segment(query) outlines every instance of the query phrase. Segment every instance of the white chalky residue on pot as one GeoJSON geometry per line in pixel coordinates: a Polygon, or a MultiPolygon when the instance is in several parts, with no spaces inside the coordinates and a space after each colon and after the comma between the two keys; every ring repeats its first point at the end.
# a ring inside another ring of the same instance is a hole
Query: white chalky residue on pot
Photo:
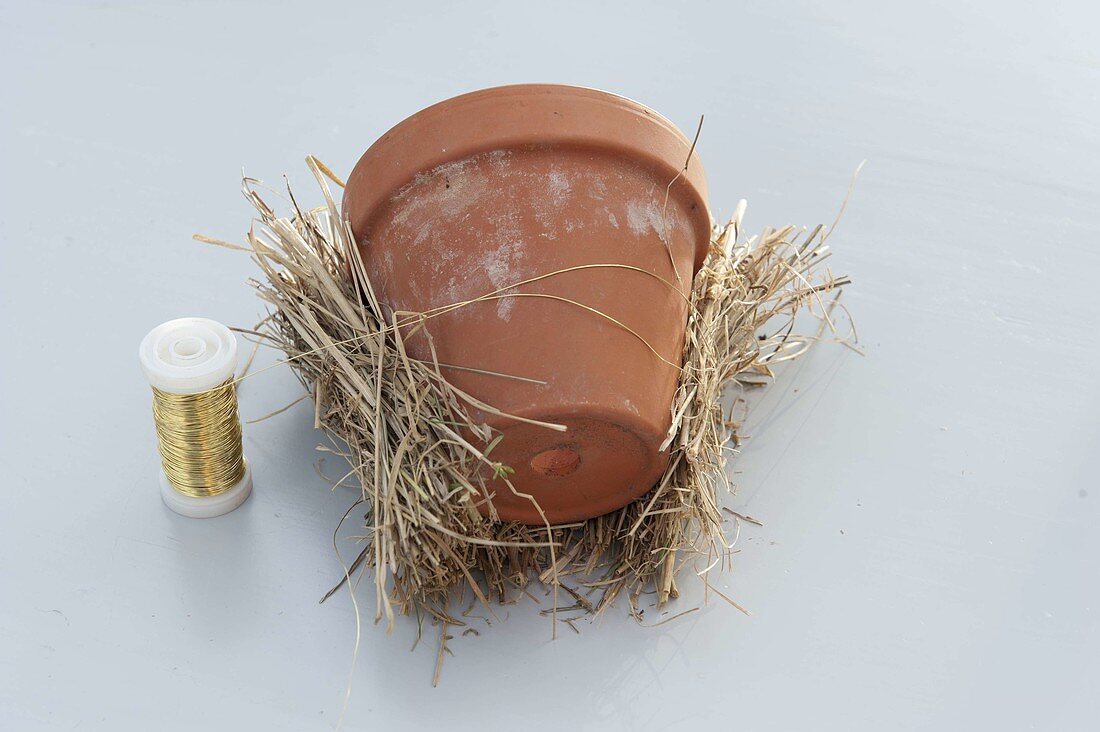
{"type": "Polygon", "coordinates": [[[467,170],[480,156],[476,156],[440,165],[430,172],[418,174],[411,183],[400,190],[392,200],[401,207],[392,218],[396,225],[405,226],[412,215],[422,211],[452,219],[460,215],[469,207],[490,191],[489,177],[475,168],[467,170]],[[444,182],[442,186],[429,184],[440,180],[444,182]],[[414,191],[417,195],[408,195],[414,191]]]}
{"type": "Polygon", "coordinates": [[[491,166],[497,170],[502,170],[508,168],[508,162],[512,156],[513,151],[506,149],[496,149],[483,154],[489,161],[491,166]]]}
{"type": "Polygon", "coordinates": [[[535,190],[541,189],[545,190],[545,195],[533,197],[529,202],[532,213],[543,229],[540,237],[549,240],[556,240],[559,234],[561,209],[565,207],[572,193],[573,185],[568,174],[556,165],[552,165],[548,171],[535,171],[531,172],[515,171],[517,175],[530,176],[530,180],[536,182],[535,190]]]}
{"type": "MultiPolygon", "coordinates": [[[[497,289],[516,283],[519,279],[516,275],[515,268],[523,257],[523,242],[518,240],[489,253],[484,263],[486,275],[497,289]]],[[[500,320],[508,322],[515,303],[515,298],[509,297],[503,297],[497,301],[497,315],[500,320]]]]}
{"type": "Polygon", "coordinates": [[[547,185],[552,202],[558,206],[564,205],[567,201],[572,189],[572,185],[566,173],[556,166],[552,166],[549,173],[547,185]]]}
{"type": "MultiPolygon", "coordinates": [[[[438,275],[452,271],[460,254],[460,250],[454,247],[444,246],[437,233],[433,238],[432,255],[429,259],[431,263],[434,273],[438,275]]],[[[413,246],[421,242],[421,236],[419,235],[413,246]]]]}
{"type": "Polygon", "coordinates": [[[393,275],[394,263],[392,250],[388,249],[384,250],[383,260],[384,258],[383,274],[382,283],[383,285],[391,279],[393,275]]]}
{"type": "MultiPolygon", "coordinates": [[[[485,273],[496,289],[515,284],[521,279],[521,264],[526,255],[526,246],[523,239],[518,215],[516,211],[507,209],[491,215],[489,222],[496,228],[496,248],[487,253],[483,265],[485,273]]],[[[515,303],[515,298],[505,297],[497,300],[497,315],[500,320],[508,322],[515,303]]]]}
{"type": "MultiPolygon", "coordinates": [[[[511,164],[512,152],[507,150],[493,150],[439,166],[428,173],[420,175],[394,198],[405,205],[395,217],[397,224],[409,225],[409,219],[422,221],[411,245],[435,275],[434,282],[447,282],[440,290],[437,305],[454,303],[483,293],[470,291],[470,285],[482,273],[498,289],[519,280],[519,264],[525,255],[518,213],[509,208],[505,187],[500,185],[500,180],[514,174],[511,164]],[[464,261],[462,249],[442,240],[438,226],[470,216],[468,210],[475,205],[492,210],[489,222],[495,230],[495,248],[485,252],[482,260],[464,261]],[[429,244],[430,255],[424,249],[423,244],[429,244]]],[[[503,320],[509,320],[515,299],[503,298],[497,301],[497,315],[503,320]]],[[[467,308],[454,311],[457,317],[464,317],[471,311],[467,308]]]]}
{"type": "MultiPolygon", "coordinates": [[[[397,210],[393,217],[394,225],[405,228],[412,236],[408,251],[433,273],[433,282],[441,282],[446,278],[446,284],[440,291],[435,306],[450,304],[474,295],[467,291],[466,280],[477,271],[468,272],[464,277],[446,276],[453,273],[462,253],[460,248],[440,238],[449,223],[468,216],[470,208],[502,195],[500,187],[492,177],[509,174],[511,151],[495,150],[440,165],[430,171],[418,174],[413,180],[394,195],[392,200],[397,210]]],[[[488,269],[504,281],[516,256],[506,256],[498,251],[488,269]]],[[[518,223],[513,220],[504,222],[497,237],[518,237],[518,223]]],[[[502,300],[497,313],[507,317],[511,309],[511,300],[502,300]]],[[[392,252],[386,251],[386,268],[392,272],[392,252]]],[[[461,317],[466,311],[461,309],[455,312],[461,317]]]]}
{"type": "Polygon", "coordinates": [[[588,171],[567,171],[552,165],[547,173],[540,171],[527,174],[545,184],[545,195],[539,196],[530,201],[530,208],[543,230],[538,236],[542,239],[553,241],[558,239],[560,234],[569,234],[585,228],[590,224],[599,225],[597,221],[574,217],[565,218],[563,214],[570,209],[569,205],[573,195],[586,192],[591,200],[601,201],[607,191],[607,185],[603,178],[588,171]]]}
{"type": "Polygon", "coordinates": [[[632,232],[639,237],[645,236],[649,230],[656,232],[663,240],[665,227],[662,217],[662,207],[656,200],[650,199],[644,200],[634,199],[627,202],[627,223],[632,232]]]}
{"type": "Polygon", "coordinates": [[[607,193],[607,187],[606,183],[602,177],[594,174],[591,178],[591,188],[589,191],[589,196],[595,200],[602,201],[607,193]]]}
{"type": "MultiPolygon", "coordinates": [[[[609,190],[607,179],[591,170],[565,168],[552,160],[538,170],[516,165],[517,158],[512,151],[499,149],[444,164],[418,176],[394,196],[394,224],[405,229],[409,238],[408,254],[419,258],[437,288],[436,305],[451,303],[481,294],[470,290],[475,283],[487,279],[495,289],[513,285],[527,274],[523,266],[527,247],[533,244],[523,238],[522,218],[532,217],[541,225],[536,241],[570,240],[586,227],[627,226],[638,239],[656,235],[664,241],[671,222],[665,222],[660,192],[656,187],[624,205],[595,205],[585,218],[567,215],[573,197],[580,194],[593,201],[603,201],[609,190]],[[487,212],[491,236],[482,242],[482,255],[475,261],[465,262],[461,251],[441,235],[453,225],[479,212],[487,212]],[[529,192],[524,200],[514,200],[509,192],[518,184],[529,192]]],[[[508,322],[517,298],[503,297],[496,301],[498,319],[508,322]]],[[[669,207],[668,216],[679,223],[682,219],[674,205],[669,207]]],[[[385,269],[392,271],[394,257],[387,251],[385,269]]],[[[456,311],[458,318],[467,314],[468,309],[456,311]]],[[[615,171],[621,181],[624,173],[615,171]]]]}

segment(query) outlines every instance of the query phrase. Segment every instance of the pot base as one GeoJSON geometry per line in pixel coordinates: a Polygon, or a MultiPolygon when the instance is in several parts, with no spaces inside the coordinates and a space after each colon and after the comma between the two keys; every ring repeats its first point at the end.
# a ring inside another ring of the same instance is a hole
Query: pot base
{"type": "MultiPolygon", "coordinates": [[[[490,459],[514,470],[509,476],[515,492],[501,479],[492,479],[492,471],[485,471],[486,487],[492,495],[493,506],[502,517],[532,525],[564,523],[583,520],[612,511],[643,495],[653,487],[667,464],[668,453],[653,453],[652,446],[660,437],[652,435],[627,416],[609,416],[605,419],[578,416],[562,417],[537,417],[541,420],[566,425],[564,433],[533,425],[511,423],[504,428],[504,436],[491,453],[490,459]]],[[[488,513],[488,505],[482,505],[482,513],[488,513]]]]}

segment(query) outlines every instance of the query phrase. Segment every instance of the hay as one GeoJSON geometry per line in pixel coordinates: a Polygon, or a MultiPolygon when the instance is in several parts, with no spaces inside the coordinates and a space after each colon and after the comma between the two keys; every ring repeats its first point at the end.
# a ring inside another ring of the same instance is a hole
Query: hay
{"type": "MultiPolygon", "coordinates": [[[[477,507],[497,490],[512,490],[508,467],[493,461],[494,436],[487,426],[470,422],[466,407],[496,412],[448,383],[438,363],[410,358],[402,340],[439,314],[466,302],[420,314],[398,313],[387,320],[329,187],[343,183],[317,160],[306,158],[326,204],[303,211],[289,191],[290,215],[280,216],[257,194],[258,181],[245,178],[243,191],[259,214],[246,239],[264,278],[252,283],[271,310],[253,334],[279,347],[315,401],[315,424],[329,436],[329,450],[346,459],[350,469],[340,482],[356,481],[362,491],[345,518],[361,510],[366,530],[358,556],[346,567],[345,581],[369,568],[376,586],[374,619],[392,627],[396,614],[427,613],[448,626],[465,626],[458,604],[468,591],[492,613],[491,605],[525,595],[534,580],[554,590],[553,618],[561,613],[588,614],[597,615],[625,595],[631,614],[640,620],[639,597],[648,588],[655,592],[658,607],[677,595],[677,576],[688,565],[704,580],[729,557],[732,530],[720,507],[722,493],[730,490],[724,467],[737,439],[737,423],[723,411],[721,396],[730,386],[759,386],[772,378],[772,365],[799,356],[826,327],[835,331],[830,314],[847,279],[834,276],[824,264],[829,255],[823,226],[808,232],[788,226],[747,238],[742,233],[743,201],[728,224],[714,228],[711,250],[693,285],[681,383],[674,401],[672,426],[666,441],[672,460],[657,486],[648,495],[611,514],[566,526],[528,526],[485,518],[477,507]],[[814,335],[796,336],[796,322],[804,313],[821,321],[814,335]],[[572,602],[559,606],[559,587],[572,602]],[[490,465],[493,478],[479,478],[490,465]]],[[[483,296],[500,297],[523,283],[483,296]]]]}

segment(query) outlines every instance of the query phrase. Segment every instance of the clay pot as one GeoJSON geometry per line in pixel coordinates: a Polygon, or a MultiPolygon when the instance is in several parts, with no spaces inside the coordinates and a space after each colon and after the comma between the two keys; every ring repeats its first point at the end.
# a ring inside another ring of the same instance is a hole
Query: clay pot
{"type": "MultiPolygon", "coordinates": [[[[685,297],[708,248],[710,228],[704,173],[696,158],[680,177],[691,143],[670,121],[640,104],[606,92],[572,86],[535,84],[490,88],[443,101],[399,123],[370,147],[350,174],[342,204],[377,292],[390,308],[420,312],[473,298],[533,277],[579,265],[617,263],[640,268],[674,285],[631,270],[590,268],[556,275],[511,291],[525,294],[471,304],[428,322],[439,362],[546,381],[540,385],[449,368],[445,374],[455,386],[507,413],[567,426],[565,433],[484,414],[474,414],[504,434],[490,456],[515,470],[511,479],[517,491],[534,497],[552,523],[590,518],[620,508],[654,487],[669,459],[659,448],[671,423],[671,404],[678,381],[688,308],[685,297]],[[596,309],[633,330],[636,336],[603,317],[563,300],[525,296],[544,293],[596,309]]],[[[539,525],[543,520],[531,501],[495,479],[493,503],[501,518],[539,525]]],[[[430,358],[424,338],[413,338],[407,346],[415,357],[430,358]]]]}

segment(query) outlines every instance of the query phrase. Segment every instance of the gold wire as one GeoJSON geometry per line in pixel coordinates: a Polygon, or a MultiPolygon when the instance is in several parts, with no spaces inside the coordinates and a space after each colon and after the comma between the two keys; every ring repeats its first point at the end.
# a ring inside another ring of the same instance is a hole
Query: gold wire
{"type": "Polygon", "coordinates": [[[153,388],[153,413],[162,465],[169,482],[180,493],[195,497],[212,496],[224,492],[240,482],[245,472],[241,426],[238,411],[235,384],[231,378],[219,386],[197,394],[175,394],[153,388]]]}

